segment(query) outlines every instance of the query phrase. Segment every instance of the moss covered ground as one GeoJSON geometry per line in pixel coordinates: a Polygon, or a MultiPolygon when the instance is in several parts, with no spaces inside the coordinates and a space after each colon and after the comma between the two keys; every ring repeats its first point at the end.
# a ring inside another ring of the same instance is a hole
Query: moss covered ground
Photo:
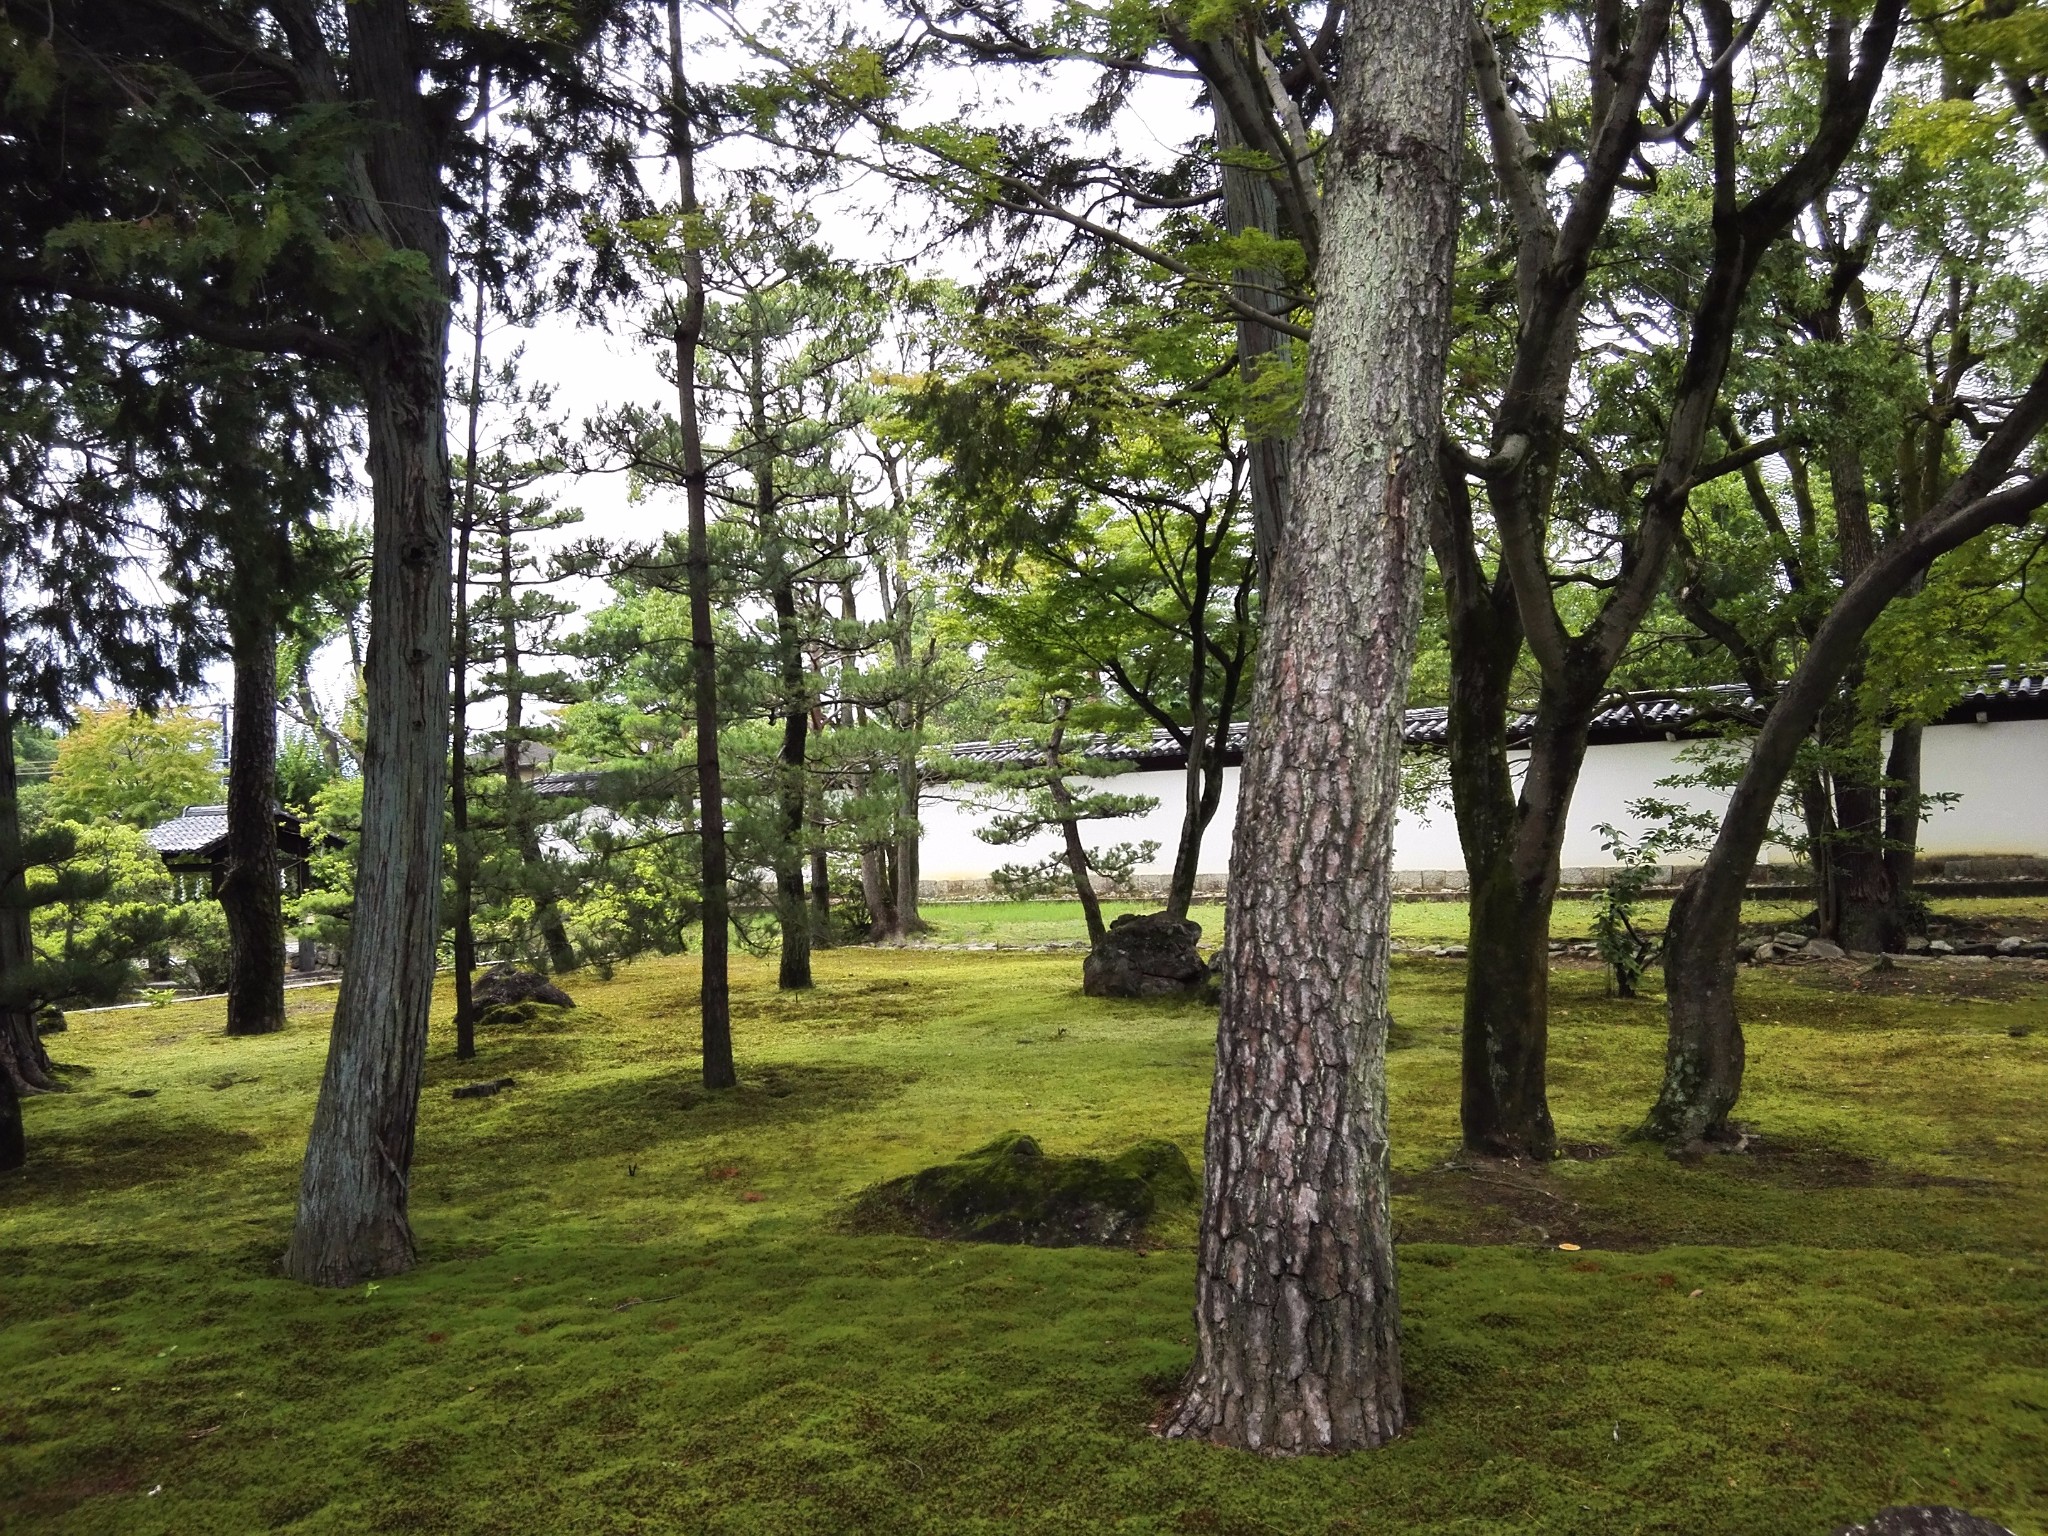
{"type": "Polygon", "coordinates": [[[1457,965],[1399,961],[1391,1095],[1411,1433],[1379,1453],[1281,1463],[1151,1438],[1146,1426],[1190,1357],[1191,1212],[1162,1222],[1142,1249],[1022,1248],[855,1234],[846,1217],[857,1191],[1022,1130],[1053,1152],[1111,1154],[1158,1135],[1199,1156],[1214,1024],[1200,1009],[1084,999],[1075,956],[844,950],[819,955],[816,993],[778,997],[770,963],[742,962],[734,1016],[743,1086],[716,1098],[695,1087],[693,961],[650,961],[575,984],[576,1012],[487,1035],[476,1063],[450,1060],[445,1003],[438,1014],[412,1187],[422,1266],[374,1286],[318,1293],[277,1278],[332,995],[299,991],[285,1035],[227,1040],[218,1001],[79,1017],[56,1045],[76,1088],[28,1106],[33,1167],[0,1183],[0,1527],[10,1532],[1586,1532],[1817,1536],[1889,1502],[1951,1502],[2048,1534],[2048,987],[2005,963],[1901,975],[1781,970],[1745,975],[1752,1150],[1688,1165],[1621,1140],[1653,1093],[1663,1044],[1658,1000],[1610,1001],[1590,968],[1558,972],[1552,1099],[1572,1155],[1542,1169],[1465,1165],[1456,1157],[1457,965]],[[457,1085],[506,1076],[517,1085],[491,1098],[452,1100],[457,1085]]]}

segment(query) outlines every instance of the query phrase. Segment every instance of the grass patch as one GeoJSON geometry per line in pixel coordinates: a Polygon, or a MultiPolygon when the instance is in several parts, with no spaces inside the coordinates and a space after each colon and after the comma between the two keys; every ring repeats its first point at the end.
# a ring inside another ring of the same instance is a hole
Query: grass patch
{"type": "Polygon", "coordinates": [[[1413,1432],[1377,1454],[1279,1463],[1153,1440],[1144,1427],[1190,1358],[1192,1208],[1161,1215],[1141,1250],[967,1245],[849,1230],[857,1193],[1023,1130],[1055,1151],[1109,1157],[1156,1136],[1199,1158],[1214,1022],[1201,1008],[1084,999],[1077,956],[845,950],[819,954],[814,994],[778,996],[770,962],[735,962],[741,1089],[712,1097],[696,1086],[694,962],[652,960],[573,984],[577,1010],[484,1034],[477,1062],[453,1063],[446,999],[437,1013],[413,1185],[421,1269],[351,1293],[314,1292],[278,1279],[332,994],[296,992],[287,1033],[230,1041],[218,1002],[77,1017],[57,1053],[89,1069],[72,1092],[28,1105],[33,1166],[0,1187],[0,1527],[27,1532],[1611,1532],[1815,1536],[1891,1502],[1955,1502],[2042,1536],[2048,1511],[2048,1000],[2034,983],[1989,1000],[1821,986],[1810,974],[1745,973],[1751,1072],[1741,1114],[1762,1136],[1756,1154],[1684,1164],[1621,1140],[1653,1094],[1663,1057],[1659,1000],[1609,1000],[1592,971],[1556,972],[1552,1103],[1574,1156],[1542,1169],[1465,1166],[1456,1155],[1458,967],[1442,961],[1397,962],[1390,1094],[1413,1432]],[[457,1102],[452,1088],[509,1075],[515,1088],[457,1102]]]}

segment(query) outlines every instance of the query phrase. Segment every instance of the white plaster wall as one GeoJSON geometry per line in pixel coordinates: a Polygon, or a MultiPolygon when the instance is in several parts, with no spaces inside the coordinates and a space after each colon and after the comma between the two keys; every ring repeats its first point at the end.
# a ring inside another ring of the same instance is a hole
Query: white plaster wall
{"type": "MultiPolygon", "coordinates": [[[[1923,778],[1928,791],[1960,794],[1957,804],[1934,812],[1923,828],[1921,854],[1936,857],[1989,854],[2048,856],[2048,720],[1932,727],[1924,735],[1923,778]]],[[[1631,837],[1645,828],[1624,809],[1628,802],[1648,797],[1674,801],[1719,816],[1727,795],[1703,788],[1667,789],[1658,781],[1697,771],[1686,742],[1604,744],[1589,749],[1571,811],[1561,862],[1567,869],[1612,867],[1597,825],[1607,821],[1631,837]]],[[[973,835],[987,815],[959,792],[935,791],[923,802],[921,873],[927,881],[982,880],[999,864],[1040,860],[1059,848],[1057,833],[1042,834],[1027,844],[998,848],[973,835]]],[[[1170,872],[1182,811],[1183,775],[1177,771],[1131,772],[1102,783],[1116,793],[1153,796],[1159,804],[1144,816],[1090,824],[1083,830],[1091,848],[1152,839],[1160,844],[1156,858],[1140,872],[1162,878],[1170,872]]],[[[1404,812],[1397,823],[1393,865],[1398,873],[1463,870],[1463,858],[1447,794],[1418,816],[1404,812]]],[[[1226,875],[1236,815],[1238,769],[1227,769],[1221,805],[1205,837],[1198,874],[1226,875]]],[[[1790,862],[1789,850],[1767,846],[1762,862],[1790,862]]],[[[1518,755],[1513,765],[1519,779],[1523,759],[1518,755]]]]}
{"type": "Polygon", "coordinates": [[[1928,727],[1923,734],[1923,787],[1930,792],[1956,792],[1962,797],[1953,806],[1935,809],[1922,825],[1919,852],[1927,857],[1953,857],[1972,854],[2048,855],[2048,719],[1928,727]]]}

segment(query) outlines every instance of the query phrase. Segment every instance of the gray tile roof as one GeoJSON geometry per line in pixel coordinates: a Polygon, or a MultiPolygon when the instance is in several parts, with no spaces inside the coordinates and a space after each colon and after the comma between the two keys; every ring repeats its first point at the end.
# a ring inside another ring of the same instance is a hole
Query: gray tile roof
{"type": "Polygon", "coordinates": [[[147,835],[151,846],[161,854],[190,853],[201,852],[227,835],[227,806],[223,805],[187,806],[181,816],[151,829],[147,835]]]}
{"type": "MultiPolygon", "coordinates": [[[[1726,683],[1678,692],[1620,694],[1591,718],[1588,737],[1596,744],[1706,736],[1720,723],[1756,724],[1766,711],[1746,685],[1726,683]]],[[[1983,713],[1992,719],[2048,717],[2048,672],[2007,672],[1997,668],[1937,723],[1966,723],[1983,713]]],[[[1129,742],[1092,737],[1084,756],[1145,768],[1183,767],[1186,758],[1171,733],[1161,728],[1129,742]]],[[[969,762],[1024,765],[1042,760],[1043,748],[1027,741],[963,742],[952,747],[953,758],[969,762]]],[[[1404,717],[1403,740],[1409,746],[1443,746],[1447,740],[1447,709],[1439,705],[1410,709],[1404,717]]],[[[1232,724],[1225,761],[1240,763],[1248,732],[1245,721],[1232,724]]],[[[1509,742],[1525,742],[1533,726],[1533,715],[1519,714],[1509,721],[1509,742]]]]}

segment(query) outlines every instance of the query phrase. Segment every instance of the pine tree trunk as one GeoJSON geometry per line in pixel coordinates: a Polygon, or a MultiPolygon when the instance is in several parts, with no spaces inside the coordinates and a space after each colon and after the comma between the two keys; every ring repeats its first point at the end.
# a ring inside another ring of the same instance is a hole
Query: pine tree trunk
{"type": "Polygon", "coordinates": [[[1235,846],[1259,856],[1234,860],[1197,1271],[1197,1357],[1163,1431],[1273,1454],[1378,1446],[1405,1426],[1393,1249],[1388,1214],[1385,1076],[1387,924],[1404,698],[1419,619],[1428,517],[1440,490],[1436,459],[1449,332],[1468,9],[1454,0],[1366,0],[1350,27],[1328,159],[1318,310],[1292,476],[1293,500],[1267,589],[1235,846]]]}
{"type": "Polygon", "coordinates": [[[921,769],[914,748],[900,754],[896,774],[899,800],[896,819],[897,835],[893,851],[893,916],[895,936],[906,940],[929,931],[931,926],[921,915],[920,829],[921,769]]]}
{"type": "MultiPolygon", "coordinates": [[[[727,840],[720,755],[717,662],[708,535],[707,472],[702,443],[695,373],[705,314],[705,285],[701,250],[694,238],[687,240],[684,257],[685,300],[675,331],[679,434],[683,451],[688,509],[687,572],[695,717],[695,758],[701,854],[699,883],[701,932],[700,1017],[703,1083],[713,1091],[736,1085],[732,1047],[729,988],[730,907],[727,840]]],[[[694,182],[694,148],[681,54],[679,0],[669,0],[667,17],[670,90],[668,121],[669,150],[679,172],[679,208],[688,219],[702,213],[694,182]]]]}
{"type": "Polygon", "coordinates": [[[228,824],[225,865],[218,896],[229,930],[230,954],[226,1033],[239,1036],[274,1032],[284,1029],[284,928],[276,826],[276,686],[277,630],[267,601],[255,591],[243,592],[248,610],[232,619],[234,709],[227,794],[228,824]]]}
{"type": "MultiPolygon", "coordinates": [[[[814,849],[810,856],[809,888],[812,941],[814,949],[833,947],[829,857],[825,849],[821,846],[814,849]]],[[[814,834],[823,839],[823,827],[814,825],[814,834]]]]}
{"type": "Polygon", "coordinates": [[[1077,820],[1073,814],[1073,803],[1060,768],[1061,749],[1072,699],[1062,696],[1057,702],[1054,727],[1046,749],[1047,778],[1046,789],[1062,836],[1065,857],[1083,915],[1091,948],[1101,947],[1105,940],[1107,931],[1097,894],[1093,886],[1088,858],[1077,820]]]}
{"type": "Polygon", "coordinates": [[[360,0],[348,8],[354,94],[363,105],[367,166],[378,220],[392,244],[424,259],[435,296],[389,318],[359,344],[373,521],[362,828],[350,947],[302,1175],[297,1217],[283,1270],[300,1281],[339,1287],[406,1270],[415,1260],[406,1202],[438,945],[448,718],[451,501],[444,422],[449,242],[441,215],[440,126],[420,91],[424,62],[408,7],[399,0],[360,0]]]}
{"type": "Polygon", "coordinates": [[[453,891],[453,945],[456,1058],[465,1061],[475,1058],[475,1008],[473,992],[476,952],[473,909],[476,874],[475,843],[470,821],[468,698],[467,689],[471,644],[468,592],[475,511],[483,302],[479,293],[473,335],[473,354],[463,509],[457,530],[453,588],[454,601],[450,752],[450,830],[454,850],[453,891]]]}
{"type": "Polygon", "coordinates": [[[804,878],[807,785],[806,764],[811,702],[797,630],[796,594],[786,581],[779,581],[771,595],[777,621],[783,736],[779,760],[779,806],[781,822],[774,869],[780,936],[779,989],[804,990],[812,987],[810,922],[804,878]]]}

